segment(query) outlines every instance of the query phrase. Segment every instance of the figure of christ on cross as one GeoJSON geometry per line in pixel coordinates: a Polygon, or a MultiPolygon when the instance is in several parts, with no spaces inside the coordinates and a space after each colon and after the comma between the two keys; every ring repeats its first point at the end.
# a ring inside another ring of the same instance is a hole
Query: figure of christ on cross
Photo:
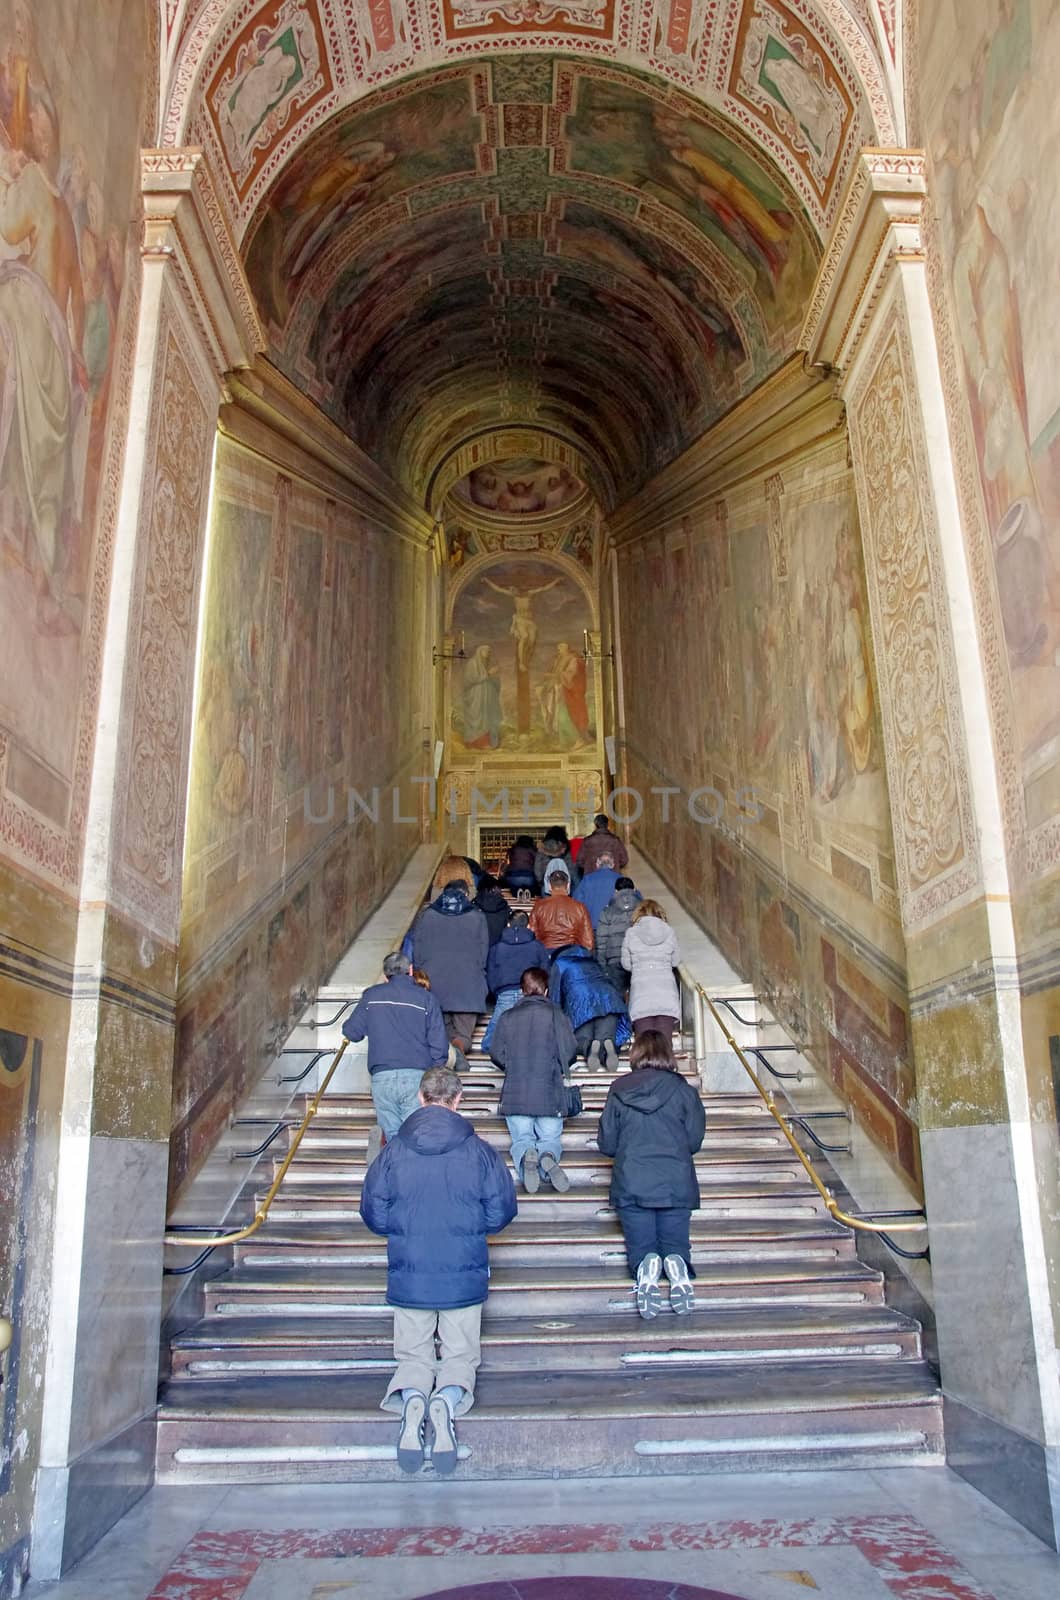
{"type": "Polygon", "coordinates": [[[514,609],[509,631],[515,643],[516,659],[517,718],[516,723],[518,734],[529,734],[531,717],[530,666],[537,645],[538,628],[530,607],[533,597],[549,590],[560,582],[559,576],[542,585],[526,588],[498,585],[487,577],[483,581],[497,593],[512,600],[514,609]]]}

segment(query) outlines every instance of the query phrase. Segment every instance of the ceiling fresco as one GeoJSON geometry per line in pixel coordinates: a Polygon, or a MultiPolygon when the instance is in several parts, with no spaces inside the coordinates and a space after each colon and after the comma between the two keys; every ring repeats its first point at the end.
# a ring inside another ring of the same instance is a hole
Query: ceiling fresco
{"type": "Polygon", "coordinates": [[[159,141],[165,145],[203,145],[217,165],[238,232],[243,230],[292,153],[336,112],[398,78],[456,61],[533,50],[629,64],[679,86],[725,115],[752,138],[786,176],[821,233],[831,223],[852,157],[860,145],[902,143],[901,74],[896,63],[896,0],[160,0],[165,56],[159,108],[159,141]]]}
{"type": "Polygon", "coordinates": [[[269,333],[272,358],[376,459],[418,492],[448,447],[506,421],[548,427],[583,447],[610,500],[671,458],[791,353],[820,252],[806,209],[746,137],[682,93],[619,68],[526,55],[441,70],[389,89],[334,119],[302,147],[260,209],[244,245],[248,275],[269,333]]]}
{"type": "Polygon", "coordinates": [[[495,459],[475,468],[456,483],[451,492],[457,501],[491,513],[514,516],[539,515],[566,510],[584,496],[587,487],[568,467],[560,463],[525,456],[495,459]]]}

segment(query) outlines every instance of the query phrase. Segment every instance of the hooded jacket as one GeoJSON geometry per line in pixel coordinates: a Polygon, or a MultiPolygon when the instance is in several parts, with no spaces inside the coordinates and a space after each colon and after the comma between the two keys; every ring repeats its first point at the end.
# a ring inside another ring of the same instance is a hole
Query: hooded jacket
{"type": "Polygon", "coordinates": [[[562,1076],[577,1057],[577,1046],[570,1023],[561,1010],[542,996],[526,996],[499,1018],[490,1049],[491,1059],[506,1072],[498,1113],[504,1116],[554,1117],[563,1115],[566,1106],[562,1076]]]}
{"type": "Polygon", "coordinates": [[[555,952],[549,976],[549,999],[561,1007],[574,1029],[597,1018],[614,1014],[619,1018],[615,1037],[619,1049],[631,1038],[632,1030],[623,995],[610,981],[593,955],[577,944],[555,952]]]}
{"type": "Polygon", "coordinates": [[[484,913],[471,903],[462,888],[446,891],[419,913],[412,934],[412,957],[414,965],[427,973],[433,992],[443,1012],[483,1012],[487,997],[485,969],[490,944],[488,926],[484,913]]]}
{"type": "Polygon", "coordinates": [[[675,1071],[644,1067],[613,1081],[599,1125],[597,1140],[599,1151],[613,1158],[610,1198],[613,1206],[630,1203],[649,1208],[699,1208],[700,1192],[692,1157],[701,1147],[705,1132],[705,1115],[702,1100],[693,1085],[675,1071]]]}
{"type": "Polygon", "coordinates": [[[342,1027],[343,1034],[354,1043],[368,1038],[368,1069],[371,1074],[391,1070],[426,1070],[432,1066],[443,1065],[448,1057],[449,1043],[441,1010],[435,995],[419,985],[408,975],[400,974],[367,989],[342,1027]]]}
{"type": "Polygon", "coordinates": [[[487,921],[491,948],[499,940],[506,927],[509,914],[509,905],[503,894],[497,889],[485,889],[479,891],[473,902],[483,913],[487,921]]]}
{"type": "Polygon", "coordinates": [[[640,1017],[659,1015],[680,1018],[681,1012],[679,992],[673,969],[681,961],[676,938],[670,925],[658,917],[646,916],[633,923],[624,937],[621,954],[622,966],[631,973],[629,1005],[631,1017],[636,1021],[640,1017]]]}
{"type": "Polygon", "coordinates": [[[427,1105],[413,1112],[368,1169],[363,1186],[360,1213],[370,1231],[386,1236],[388,1261],[387,1304],[414,1309],[454,1309],[483,1303],[489,1290],[488,1236],[505,1228],[518,1213],[513,1181],[501,1154],[479,1138],[466,1120],[442,1105],[427,1105]]]}
{"type": "Polygon", "coordinates": [[[576,881],[576,871],[569,845],[557,840],[545,839],[537,849],[534,866],[535,875],[539,884],[543,884],[547,868],[554,862],[558,861],[563,863],[573,886],[576,881]]]}
{"type": "Polygon", "coordinates": [[[535,901],[530,912],[530,930],[550,952],[572,943],[580,944],[587,950],[592,950],[593,934],[591,919],[585,907],[565,892],[557,891],[535,901]]]}
{"type": "Polygon", "coordinates": [[[611,900],[601,913],[596,925],[595,938],[595,954],[609,976],[624,988],[627,982],[621,959],[623,940],[632,923],[633,914],[642,897],[635,888],[616,889],[611,900]]]}
{"type": "Polygon", "coordinates": [[[549,964],[549,953],[534,936],[529,927],[506,927],[499,940],[490,950],[486,970],[488,986],[495,995],[505,988],[518,987],[524,972],[531,967],[543,967],[547,972],[549,964]]]}
{"type": "Polygon", "coordinates": [[[581,848],[578,861],[584,875],[596,869],[601,857],[608,853],[612,856],[615,867],[620,871],[628,865],[628,852],[623,841],[609,829],[594,829],[593,833],[586,837],[581,848]]]}

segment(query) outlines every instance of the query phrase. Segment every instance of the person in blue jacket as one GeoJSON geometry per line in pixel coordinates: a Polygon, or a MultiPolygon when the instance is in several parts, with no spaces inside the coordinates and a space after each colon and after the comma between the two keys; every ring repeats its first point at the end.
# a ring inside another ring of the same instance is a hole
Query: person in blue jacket
{"type": "Polygon", "coordinates": [[[397,1366],[381,1403],[383,1410],[402,1412],[397,1455],[401,1470],[412,1473],[421,1467],[430,1441],[435,1472],[452,1473],[458,1461],[454,1418],[471,1409],[479,1364],[481,1311],[489,1289],[488,1236],[504,1229],[515,1217],[518,1209],[513,1181],[501,1153],[485,1143],[456,1111],[462,1096],[460,1078],[448,1068],[433,1067],[423,1075],[419,1091],[420,1108],[409,1117],[366,1173],[359,1212],[368,1229],[387,1238],[387,1303],[394,1308],[394,1352],[397,1366]]]}
{"type": "Polygon", "coordinates": [[[601,914],[611,901],[620,874],[615,869],[613,856],[605,853],[599,857],[599,864],[592,870],[586,873],[575,892],[575,898],[585,905],[590,915],[595,933],[601,914]]]}
{"type": "Polygon", "coordinates": [[[479,1015],[485,1010],[487,995],[485,969],[490,947],[488,926],[484,913],[469,899],[465,885],[459,880],[450,881],[436,899],[421,910],[411,931],[412,963],[426,974],[444,1015],[449,1040],[457,1052],[457,1066],[465,1069],[467,1055],[479,1015]]]}
{"type": "Polygon", "coordinates": [[[549,977],[549,999],[562,1008],[573,1028],[579,1051],[585,1059],[589,1070],[618,1070],[618,1051],[631,1037],[632,1029],[624,998],[611,982],[594,956],[580,945],[569,945],[555,952],[549,977]]]}
{"type": "Polygon", "coordinates": [[[384,982],[367,988],[342,1027],[342,1032],[352,1043],[368,1039],[368,1067],[378,1126],[369,1137],[369,1162],[377,1155],[384,1136],[391,1139],[418,1104],[418,1092],[423,1072],[434,1066],[445,1065],[449,1052],[449,1042],[442,1011],[435,996],[412,979],[410,958],[398,951],[387,956],[383,964],[384,982]]]}
{"type": "Polygon", "coordinates": [[[488,1054],[498,1019],[522,999],[520,984],[523,973],[531,967],[549,968],[549,953],[528,928],[529,916],[525,911],[513,911],[499,941],[491,947],[487,961],[486,974],[488,986],[495,997],[494,1009],[482,1043],[483,1050],[488,1054]]]}

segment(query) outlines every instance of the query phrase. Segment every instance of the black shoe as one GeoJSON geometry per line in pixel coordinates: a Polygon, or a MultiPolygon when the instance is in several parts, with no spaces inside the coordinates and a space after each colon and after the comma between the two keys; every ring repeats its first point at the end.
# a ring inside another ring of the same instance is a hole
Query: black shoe
{"type": "Polygon", "coordinates": [[[442,1396],[437,1394],[431,1399],[428,1413],[432,1432],[431,1457],[433,1468],[439,1475],[449,1475],[455,1471],[458,1460],[457,1443],[454,1419],[448,1403],[442,1396]]]}
{"type": "Polygon", "coordinates": [[[522,1180],[525,1191],[529,1194],[536,1194],[540,1187],[540,1176],[537,1149],[530,1148],[524,1156],[522,1166],[522,1180]]]}
{"type": "Polygon", "coordinates": [[[401,1471],[410,1474],[418,1472],[424,1465],[427,1404],[426,1398],[421,1392],[415,1392],[404,1402],[397,1451],[397,1461],[401,1471]]]}
{"type": "Polygon", "coordinates": [[[557,1192],[564,1193],[570,1189],[571,1180],[559,1163],[551,1154],[546,1152],[539,1156],[539,1168],[540,1172],[557,1192]]]}
{"type": "Polygon", "coordinates": [[[681,1256],[673,1254],[667,1256],[663,1264],[669,1284],[669,1297],[671,1310],[678,1314],[686,1314],[692,1312],[695,1307],[694,1292],[689,1277],[687,1265],[681,1256]]]}
{"type": "Polygon", "coordinates": [[[662,1310],[662,1299],[660,1287],[660,1280],[662,1269],[662,1259],[657,1253],[653,1252],[643,1258],[638,1269],[636,1281],[637,1308],[641,1317],[648,1320],[655,1318],[662,1310]]]}

